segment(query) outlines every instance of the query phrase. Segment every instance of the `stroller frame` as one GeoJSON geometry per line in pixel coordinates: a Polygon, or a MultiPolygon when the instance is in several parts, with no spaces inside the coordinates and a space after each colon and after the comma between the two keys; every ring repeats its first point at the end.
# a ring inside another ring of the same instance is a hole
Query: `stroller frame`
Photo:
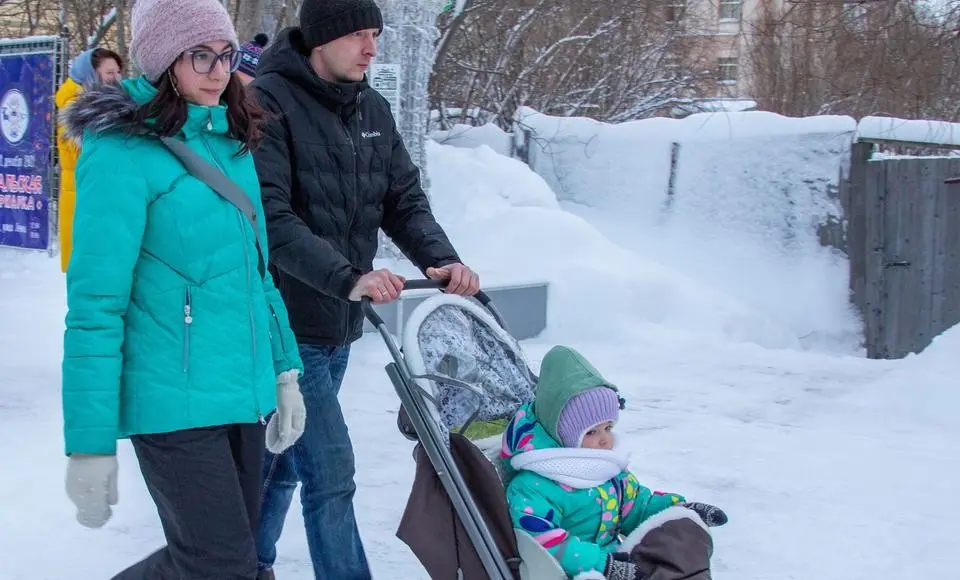
{"type": "MultiPolygon", "coordinates": [[[[433,377],[414,375],[406,362],[402,349],[374,308],[369,298],[365,297],[361,299],[361,308],[364,315],[380,334],[394,360],[384,367],[401,401],[402,406],[469,537],[487,573],[492,580],[512,580],[514,576],[510,566],[500,553],[495,541],[486,524],[458,469],[439,429],[425,408],[425,398],[430,396],[417,384],[417,380],[428,380],[433,377]]],[[[487,294],[480,291],[474,297],[493,317],[500,326],[506,330],[506,324],[487,294]]],[[[429,289],[443,289],[447,281],[421,280],[412,280],[405,283],[404,290],[429,289]]]]}

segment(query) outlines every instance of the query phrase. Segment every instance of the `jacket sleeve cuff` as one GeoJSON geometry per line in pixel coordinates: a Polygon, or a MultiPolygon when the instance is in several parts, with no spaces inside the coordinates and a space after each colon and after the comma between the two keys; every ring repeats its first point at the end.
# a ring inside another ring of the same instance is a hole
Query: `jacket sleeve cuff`
{"type": "Polygon", "coordinates": [[[436,262],[429,267],[440,268],[445,266],[457,263],[463,263],[458,257],[454,256],[455,257],[442,259],[436,262]]]}
{"type": "Polygon", "coordinates": [[[66,431],[65,455],[69,456],[73,454],[107,455],[116,455],[116,449],[117,431],[111,428],[88,428],[84,429],[75,429],[66,431]]]}
{"type": "Polygon", "coordinates": [[[338,289],[338,295],[342,300],[347,301],[349,300],[349,296],[362,274],[359,269],[352,267],[351,268],[348,273],[344,275],[338,289]]]}

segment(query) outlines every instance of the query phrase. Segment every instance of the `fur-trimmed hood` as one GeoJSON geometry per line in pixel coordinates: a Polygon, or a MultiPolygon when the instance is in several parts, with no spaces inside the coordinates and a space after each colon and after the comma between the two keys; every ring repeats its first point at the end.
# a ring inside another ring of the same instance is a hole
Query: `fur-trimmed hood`
{"type": "Polygon", "coordinates": [[[78,143],[82,142],[85,131],[99,133],[111,130],[127,128],[133,125],[137,111],[140,105],[131,93],[128,85],[136,81],[125,81],[121,84],[109,84],[99,83],[87,85],[61,113],[65,137],[78,143]]]}
{"type": "MultiPolygon", "coordinates": [[[[86,134],[95,134],[118,130],[133,129],[139,108],[150,102],[158,93],[157,88],[142,76],[125,80],[118,84],[92,84],[85,87],[72,103],[63,110],[64,136],[80,144],[86,134]]],[[[186,139],[201,133],[220,135],[226,134],[229,126],[226,105],[206,106],[187,103],[185,120],[181,130],[186,139]]],[[[147,119],[136,133],[150,133],[151,121],[147,119]]]]}

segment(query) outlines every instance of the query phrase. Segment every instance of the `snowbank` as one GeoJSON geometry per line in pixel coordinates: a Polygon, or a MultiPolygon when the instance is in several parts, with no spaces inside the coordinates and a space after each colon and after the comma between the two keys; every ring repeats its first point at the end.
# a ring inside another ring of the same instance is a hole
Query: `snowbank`
{"type": "Polygon", "coordinates": [[[848,302],[848,262],[841,254],[821,246],[817,228],[826,221],[842,219],[842,210],[836,196],[837,184],[847,160],[857,123],[846,116],[790,118],[766,112],[696,114],[682,119],[654,118],[611,126],[584,118],[554,118],[527,110],[520,111],[519,122],[530,131],[530,164],[556,192],[564,208],[583,216],[615,242],[700,284],[745,303],[785,328],[808,349],[858,351],[861,327],[848,302]],[[677,151],[671,192],[671,158],[677,151]]]}
{"type": "Polygon", "coordinates": [[[521,162],[503,156],[482,145],[470,150],[428,142],[433,208],[466,262],[477,268],[488,283],[508,283],[544,279],[551,283],[548,331],[557,340],[585,340],[636,335],[649,323],[725,340],[752,341],[767,347],[796,347],[798,343],[788,330],[750,306],[615,244],[583,218],[562,210],[547,183],[521,162]]]}
{"type": "Polygon", "coordinates": [[[956,410],[960,405],[960,391],[957,387],[957,377],[960,373],[960,325],[955,325],[934,338],[930,345],[918,354],[911,354],[897,361],[890,373],[874,385],[875,392],[870,398],[863,402],[863,406],[871,416],[884,415],[891,430],[912,430],[918,426],[931,427],[935,426],[953,430],[960,434],[960,424],[956,419],[956,410]]]}
{"type": "Polygon", "coordinates": [[[445,145],[451,145],[457,147],[474,148],[484,144],[501,155],[511,156],[512,146],[512,135],[504,131],[494,124],[487,124],[479,126],[457,124],[451,129],[434,131],[429,135],[432,140],[445,145]]]}
{"type": "MultiPolygon", "coordinates": [[[[936,336],[926,348],[918,354],[911,354],[905,358],[902,366],[905,372],[911,372],[918,371],[933,375],[948,374],[955,376],[960,374],[960,360],[957,355],[960,351],[960,325],[955,325],[936,336]]],[[[960,390],[954,389],[955,393],[960,394],[960,390]]]]}

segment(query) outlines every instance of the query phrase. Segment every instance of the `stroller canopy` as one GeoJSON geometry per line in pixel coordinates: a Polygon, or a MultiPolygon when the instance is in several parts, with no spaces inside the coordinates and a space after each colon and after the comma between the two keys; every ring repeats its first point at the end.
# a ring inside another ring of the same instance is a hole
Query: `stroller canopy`
{"type": "Polygon", "coordinates": [[[405,324],[402,344],[406,363],[413,376],[429,377],[427,386],[420,381],[421,388],[432,394],[433,404],[444,430],[463,430],[471,440],[502,433],[506,423],[520,406],[533,399],[537,379],[530,369],[517,341],[480,305],[463,297],[440,294],[430,298],[418,306],[405,324]]]}

